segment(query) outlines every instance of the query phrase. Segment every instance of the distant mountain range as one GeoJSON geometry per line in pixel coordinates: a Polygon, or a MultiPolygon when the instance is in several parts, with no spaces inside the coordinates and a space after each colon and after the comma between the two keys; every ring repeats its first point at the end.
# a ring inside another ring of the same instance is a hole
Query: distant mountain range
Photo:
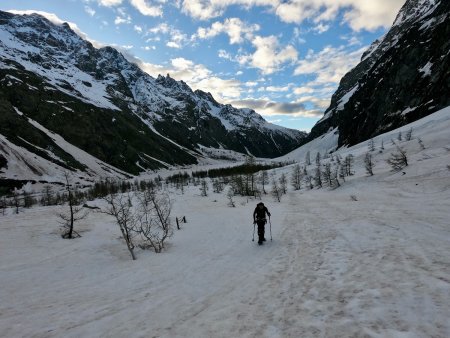
{"type": "Polygon", "coordinates": [[[199,90],[193,91],[184,81],[176,81],[168,75],[154,78],[126,59],[115,48],[107,47],[98,49],[72,31],[68,24],[56,25],[39,15],[16,15],[0,10],[0,176],[27,178],[38,176],[52,175],[51,163],[65,170],[78,170],[96,176],[136,174],[149,169],[155,169],[176,165],[194,164],[205,155],[204,149],[230,150],[259,157],[276,157],[297,148],[306,139],[307,133],[274,125],[264,120],[261,116],[251,109],[239,109],[217,102],[211,94],[199,90]]]}
{"type": "Polygon", "coordinates": [[[337,90],[332,97],[331,104],[320,121],[312,129],[308,140],[312,140],[332,129],[337,128],[339,133],[338,146],[353,145],[377,135],[414,121],[450,105],[450,0],[408,0],[398,14],[393,26],[386,35],[374,42],[364,54],[360,63],[343,77],[337,90]]]}

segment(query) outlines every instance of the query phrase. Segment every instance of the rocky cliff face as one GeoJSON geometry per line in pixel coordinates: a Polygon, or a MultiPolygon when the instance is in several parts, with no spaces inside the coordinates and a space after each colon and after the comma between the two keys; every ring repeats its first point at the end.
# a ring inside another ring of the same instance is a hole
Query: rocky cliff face
{"type": "MultiPolygon", "coordinates": [[[[57,134],[73,145],[104,162],[133,175],[143,170],[175,164],[181,165],[195,163],[201,154],[199,148],[206,147],[228,149],[263,157],[275,157],[294,149],[305,139],[305,133],[272,125],[251,109],[237,109],[229,105],[220,104],[208,93],[192,90],[186,83],[172,79],[169,75],[154,78],[126,59],[115,48],[107,47],[98,49],[72,31],[68,24],[56,25],[36,14],[22,16],[0,11],[0,103],[2,110],[0,117],[0,135],[8,141],[46,159],[71,169],[82,169],[86,166],[78,159],[63,149],[51,138],[51,133],[57,134]]],[[[1,160],[9,157],[3,154],[1,160]]]]}
{"type": "Polygon", "coordinates": [[[343,77],[337,90],[332,98],[330,106],[326,111],[323,118],[314,126],[309,137],[311,139],[323,134],[331,128],[339,127],[339,146],[355,144],[392,129],[411,122],[450,105],[450,32],[450,0],[408,0],[400,11],[392,27],[386,35],[373,43],[371,47],[365,52],[360,63],[343,77]]]}

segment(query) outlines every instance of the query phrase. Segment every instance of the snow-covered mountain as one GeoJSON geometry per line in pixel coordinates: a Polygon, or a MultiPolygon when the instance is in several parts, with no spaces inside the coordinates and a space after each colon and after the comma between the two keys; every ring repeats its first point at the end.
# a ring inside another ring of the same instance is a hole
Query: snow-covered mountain
{"type": "Polygon", "coordinates": [[[19,166],[27,169],[17,178],[30,178],[33,173],[39,175],[52,175],[51,170],[45,169],[49,162],[66,169],[78,169],[96,175],[121,172],[136,174],[147,169],[153,169],[176,164],[180,165],[196,163],[204,148],[227,149],[262,157],[275,157],[291,151],[301,144],[307,134],[270,124],[254,111],[249,109],[240,109],[218,103],[208,92],[194,91],[183,81],[176,81],[168,75],[154,78],[129,61],[114,48],[106,47],[98,49],[75,33],[67,24],[57,25],[38,15],[16,15],[0,11],[0,102],[1,106],[0,123],[0,170],[11,173],[11,169],[25,150],[35,155],[34,159],[42,163],[28,166],[26,159],[19,166]],[[81,151],[98,159],[99,165],[93,167],[82,158],[77,157],[81,151]],[[78,150],[72,153],[61,147],[62,140],[78,150]]]}
{"type": "Polygon", "coordinates": [[[418,119],[450,105],[450,26],[450,2],[435,0],[408,0],[400,11],[392,27],[386,35],[374,42],[363,55],[360,63],[343,77],[337,90],[332,98],[330,107],[326,110],[324,116],[313,128],[309,137],[310,141],[332,129],[338,128],[339,136],[339,146],[355,144],[418,119]]]}

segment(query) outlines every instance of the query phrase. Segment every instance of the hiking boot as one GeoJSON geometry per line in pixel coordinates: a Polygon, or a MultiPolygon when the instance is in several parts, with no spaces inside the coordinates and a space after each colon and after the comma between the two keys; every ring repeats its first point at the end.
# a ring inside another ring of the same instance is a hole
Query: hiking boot
{"type": "Polygon", "coordinates": [[[262,245],[263,243],[260,239],[258,242],[258,245],[262,245]]]}

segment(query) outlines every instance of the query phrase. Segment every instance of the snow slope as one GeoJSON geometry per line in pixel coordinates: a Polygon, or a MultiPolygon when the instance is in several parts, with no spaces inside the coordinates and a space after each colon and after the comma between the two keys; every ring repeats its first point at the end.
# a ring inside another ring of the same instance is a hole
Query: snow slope
{"type": "MultiPolygon", "coordinates": [[[[385,152],[374,154],[375,176],[366,177],[361,163],[368,146],[364,143],[341,151],[355,154],[355,174],[336,190],[322,189],[291,191],[278,204],[267,196],[263,200],[272,212],[272,240],[260,247],[252,241],[252,213],[256,201],[236,197],[236,208],[228,208],[225,193],[200,197],[198,187],[189,187],[184,195],[173,191],[174,206],[173,216],[187,216],[188,223],[170,240],[167,250],[161,254],[138,250],[138,261],[131,261],[125,246],[120,240],[120,231],[110,218],[95,212],[78,227],[84,237],[74,240],[63,240],[59,237],[54,208],[42,207],[24,210],[17,216],[9,209],[6,216],[0,215],[0,336],[9,337],[309,337],[450,337],[450,295],[450,225],[449,221],[450,193],[450,109],[447,108],[415,123],[413,137],[421,137],[426,148],[422,150],[415,139],[400,144],[408,151],[410,165],[402,172],[392,172],[383,159],[394,149],[390,142],[385,142],[385,152]]],[[[272,170],[277,177],[290,168],[272,170]]]]}

